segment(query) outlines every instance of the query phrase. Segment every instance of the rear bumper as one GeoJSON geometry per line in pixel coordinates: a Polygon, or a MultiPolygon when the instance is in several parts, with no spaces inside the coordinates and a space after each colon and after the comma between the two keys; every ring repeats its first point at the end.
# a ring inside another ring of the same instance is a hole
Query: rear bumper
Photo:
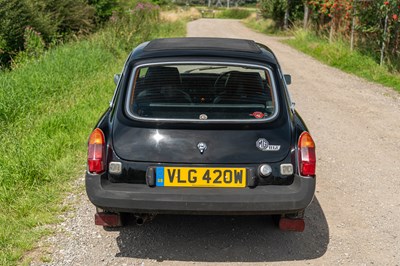
{"type": "Polygon", "coordinates": [[[86,173],[86,188],[87,194],[91,202],[96,206],[100,208],[112,211],[143,213],[193,213],[216,214],[230,213],[243,214],[258,214],[289,213],[299,211],[305,209],[311,202],[314,195],[316,182],[315,178],[307,177],[295,176],[294,181],[291,185],[285,186],[270,185],[266,186],[258,186],[254,188],[235,189],[233,188],[177,188],[151,187],[141,184],[111,183],[104,177],[100,175],[94,175],[86,173]]]}

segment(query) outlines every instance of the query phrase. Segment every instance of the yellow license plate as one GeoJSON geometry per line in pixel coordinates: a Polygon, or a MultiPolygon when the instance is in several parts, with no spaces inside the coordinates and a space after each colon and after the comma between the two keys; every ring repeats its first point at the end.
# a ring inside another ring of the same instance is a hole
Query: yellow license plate
{"type": "Polygon", "coordinates": [[[156,167],[156,186],[173,187],[219,187],[242,188],[246,187],[246,168],[202,168],[180,167],[156,167]]]}

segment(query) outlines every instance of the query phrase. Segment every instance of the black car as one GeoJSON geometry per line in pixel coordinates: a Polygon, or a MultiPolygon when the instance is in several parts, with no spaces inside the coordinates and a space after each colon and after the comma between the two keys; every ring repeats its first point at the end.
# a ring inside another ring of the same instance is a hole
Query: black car
{"type": "Polygon", "coordinates": [[[279,218],[279,225],[282,230],[304,231],[304,211],[313,199],[316,184],[315,169],[316,163],[315,144],[299,114],[295,110],[286,86],[290,81],[290,76],[283,73],[274,54],[268,47],[250,40],[218,38],[172,38],[155,40],[141,44],[131,52],[120,75],[114,77],[117,87],[109,108],[100,119],[89,139],[88,148],[88,167],[86,175],[86,188],[89,199],[97,208],[94,223],[108,227],[121,226],[121,214],[134,214],[139,225],[148,217],[161,213],[188,214],[213,214],[274,215],[279,218]]]}

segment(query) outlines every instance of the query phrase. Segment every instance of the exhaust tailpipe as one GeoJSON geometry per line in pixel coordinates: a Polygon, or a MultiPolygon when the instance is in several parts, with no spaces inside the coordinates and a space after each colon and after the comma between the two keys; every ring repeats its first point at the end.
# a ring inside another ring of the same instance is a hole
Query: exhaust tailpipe
{"type": "Polygon", "coordinates": [[[152,220],[153,218],[154,220],[155,215],[153,214],[136,214],[134,215],[136,222],[136,224],[140,226],[141,226],[145,223],[152,220]]]}

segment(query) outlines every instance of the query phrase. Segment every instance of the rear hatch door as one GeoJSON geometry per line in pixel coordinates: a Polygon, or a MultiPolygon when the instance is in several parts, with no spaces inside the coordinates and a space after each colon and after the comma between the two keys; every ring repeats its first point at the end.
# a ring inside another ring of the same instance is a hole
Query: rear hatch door
{"type": "Polygon", "coordinates": [[[122,124],[118,124],[114,129],[113,138],[114,149],[117,155],[122,159],[132,161],[139,161],[159,163],[177,163],[220,164],[275,162],[283,160],[287,155],[290,149],[291,134],[288,126],[284,126],[272,129],[236,130],[204,130],[170,129],[138,128],[126,126],[122,124]],[[201,143],[205,144],[206,148],[202,147],[201,143]]]}

